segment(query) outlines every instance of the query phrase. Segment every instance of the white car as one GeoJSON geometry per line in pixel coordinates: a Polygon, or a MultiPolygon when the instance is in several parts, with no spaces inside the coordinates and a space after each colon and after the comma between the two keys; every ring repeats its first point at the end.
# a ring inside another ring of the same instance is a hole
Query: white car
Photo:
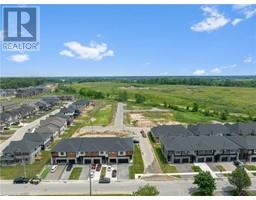
{"type": "Polygon", "coordinates": [[[57,165],[53,165],[51,168],[51,173],[54,173],[57,169],[57,165]]]}
{"type": "Polygon", "coordinates": [[[108,165],[107,170],[109,173],[112,169],[112,167],[110,166],[109,167],[108,165]]]}
{"type": "Polygon", "coordinates": [[[94,178],[95,172],[93,171],[91,171],[89,175],[91,177],[89,178],[94,178]]]}

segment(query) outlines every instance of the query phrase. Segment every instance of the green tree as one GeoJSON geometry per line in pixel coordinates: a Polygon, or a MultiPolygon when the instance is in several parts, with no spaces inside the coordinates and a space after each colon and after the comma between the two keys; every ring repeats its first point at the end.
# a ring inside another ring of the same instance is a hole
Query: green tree
{"type": "Polygon", "coordinates": [[[117,100],[123,102],[127,101],[128,97],[128,95],[126,91],[122,91],[124,92],[119,92],[118,95],[117,100]]]}
{"type": "Polygon", "coordinates": [[[193,103],[192,111],[195,112],[199,111],[198,110],[198,104],[197,103],[193,103]]]}
{"type": "Polygon", "coordinates": [[[236,187],[237,196],[238,195],[240,195],[243,190],[244,189],[250,186],[251,186],[251,181],[247,173],[243,167],[239,167],[234,170],[229,178],[229,180],[230,184],[236,187]]]}
{"type": "Polygon", "coordinates": [[[205,171],[201,171],[194,177],[194,181],[193,184],[196,184],[198,187],[198,191],[197,193],[203,196],[211,196],[216,188],[216,184],[214,179],[210,173],[211,172],[205,171]]]}
{"type": "Polygon", "coordinates": [[[145,102],[146,99],[145,96],[144,96],[140,94],[135,94],[135,99],[136,103],[141,103],[145,102]]]}
{"type": "Polygon", "coordinates": [[[155,196],[159,195],[159,192],[155,186],[152,186],[148,184],[140,187],[139,188],[136,192],[133,192],[133,195],[136,196],[155,196]]]}

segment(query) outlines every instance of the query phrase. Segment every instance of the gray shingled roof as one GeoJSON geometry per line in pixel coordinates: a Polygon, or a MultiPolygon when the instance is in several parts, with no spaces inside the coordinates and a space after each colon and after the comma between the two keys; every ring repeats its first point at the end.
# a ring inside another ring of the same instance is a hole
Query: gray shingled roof
{"type": "Polygon", "coordinates": [[[14,154],[12,153],[18,152],[27,153],[31,153],[35,151],[40,145],[40,143],[27,140],[23,140],[25,139],[18,141],[11,141],[10,143],[3,151],[4,155],[6,153],[14,154]]]}
{"type": "Polygon", "coordinates": [[[256,135],[256,122],[249,122],[247,123],[243,123],[229,124],[225,124],[226,127],[229,128],[230,132],[233,133],[240,135],[256,135]]]}
{"type": "Polygon", "coordinates": [[[230,134],[230,130],[225,126],[221,124],[198,124],[194,125],[188,125],[188,129],[196,135],[209,135],[207,136],[214,135],[226,135],[230,134]]]}
{"type": "Polygon", "coordinates": [[[186,136],[193,135],[192,133],[183,126],[181,125],[163,125],[155,127],[154,127],[151,129],[152,135],[154,138],[160,137],[175,136],[186,136]]]}
{"type": "Polygon", "coordinates": [[[239,149],[239,146],[234,143],[226,138],[227,137],[219,136],[189,136],[187,137],[170,137],[160,138],[161,143],[163,144],[166,150],[171,151],[184,151],[209,150],[216,150],[235,149],[239,149]]]}
{"type": "Polygon", "coordinates": [[[242,136],[236,135],[238,136],[227,136],[227,140],[228,139],[235,143],[243,148],[248,149],[256,149],[256,136],[242,136]]]}
{"type": "Polygon", "coordinates": [[[90,152],[109,151],[132,151],[133,149],[133,142],[132,138],[128,138],[108,137],[104,137],[100,138],[75,138],[63,139],[54,147],[52,151],[55,152],[90,152]]]}
{"type": "Polygon", "coordinates": [[[55,127],[49,126],[43,126],[38,128],[35,130],[35,132],[40,133],[48,133],[53,134],[57,131],[59,130],[55,129],[58,127],[53,128],[55,127]]]}
{"type": "Polygon", "coordinates": [[[34,132],[36,133],[26,133],[23,137],[23,139],[31,141],[43,143],[50,138],[52,134],[48,133],[49,134],[45,133],[38,133],[34,132]]]}

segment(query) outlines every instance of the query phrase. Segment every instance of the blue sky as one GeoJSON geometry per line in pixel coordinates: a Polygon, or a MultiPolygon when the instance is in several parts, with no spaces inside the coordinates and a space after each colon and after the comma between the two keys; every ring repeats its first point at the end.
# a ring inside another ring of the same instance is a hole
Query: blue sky
{"type": "Polygon", "coordinates": [[[256,5],[250,5],[172,5],[117,5],[41,5],[40,10],[40,36],[41,46],[39,52],[1,52],[1,76],[121,76],[182,75],[256,75],[256,5]]]}

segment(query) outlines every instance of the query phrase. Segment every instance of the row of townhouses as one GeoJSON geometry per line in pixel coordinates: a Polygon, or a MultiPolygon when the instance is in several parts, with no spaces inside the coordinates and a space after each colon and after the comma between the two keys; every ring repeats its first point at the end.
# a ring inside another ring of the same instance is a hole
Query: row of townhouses
{"type": "Polygon", "coordinates": [[[25,98],[28,97],[34,96],[42,93],[45,92],[49,91],[49,88],[46,86],[33,86],[35,87],[30,86],[32,87],[28,87],[13,89],[1,89],[0,92],[0,96],[4,97],[8,97],[12,96],[25,98]]]}
{"type": "Polygon", "coordinates": [[[39,126],[31,132],[25,133],[21,141],[11,141],[9,145],[3,150],[1,158],[1,165],[11,165],[20,163],[24,162],[25,163],[33,163],[36,159],[40,159],[40,155],[42,150],[46,149],[55,139],[63,133],[70,124],[72,124],[74,118],[80,114],[83,108],[89,105],[89,101],[85,100],[78,100],[70,105],[68,108],[73,108],[74,113],[80,113],[77,115],[67,115],[61,111],[56,114],[50,116],[44,120],[41,120],[39,126]]]}
{"type": "Polygon", "coordinates": [[[133,142],[132,138],[108,137],[95,137],[89,138],[74,138],[64,139],[59,142],[52,150],[51,155],[51,164],[66,164],[71,163],[76,164],[107,163],[129,163],[132,161],[133,151],[133,142]]]}
{"type": "Polygon", "coordinates": [[[248,123],[224,124],[205,124],[189,125],[185,127],[181,125],[168,125],[158,126],[151,129],[151,134],[154,140],[160,143],[162,152],[169,163],[181,163],[204,162],[211,162],[241,160],[248,162],[256,162],[256,122],[250,122],[248,123]]]}

